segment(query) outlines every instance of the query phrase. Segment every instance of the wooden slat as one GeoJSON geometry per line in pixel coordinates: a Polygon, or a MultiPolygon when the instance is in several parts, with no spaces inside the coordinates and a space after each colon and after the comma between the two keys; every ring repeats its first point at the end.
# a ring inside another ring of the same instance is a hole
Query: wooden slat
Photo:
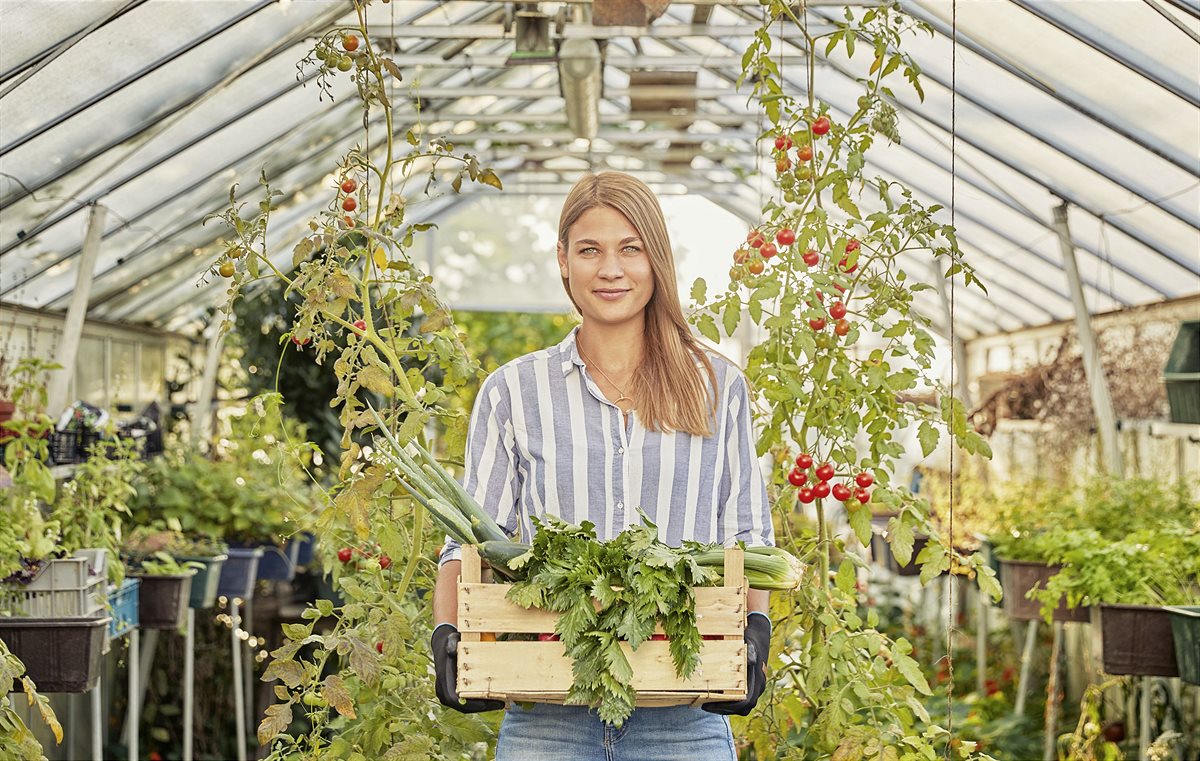
{"type": "Polygon", "coordinates": [[[743,603],[735,631],[725,633],[725,640],[730,641],[744,641],[744,634],[747,614],[748,594],[745,581],[744,568],[744,551],[739,547],[725,548],[724,557],[724,584],[726,588],[736,588],[743,603]]]}
{"type": "MultiPolygon", "coordinates": [[[[458,666],[458,693],[464,697],[490,696],[511,699],[509,695],[547,692],[547,687],[556,687],[558,692],[572,683],[572,669],[561,642],[463,642],[459,645],[458,666]]],[[[701,643],[701,665],[689,679],[681,680],[676,676],[667,641],[644,642],[636,652],[623,645],[634,672],[633,686],[637,691],[664,692],[745,693],[746,675],[745,645],[741,642],[712,640],[701,643]]]]}
{"type": "MultiPolygon", "coordinates": [[[[466,582],[464,570],[464,582],[458,586],[458,625],[460,632],[480,632],[541,633],[554,631],[557,614],[537,609],[524,609],[510,602],[505,597],[510,585],[498,584],[474,584],[466,582]]],[[[745,616],[745,592],[740,585],[736,588],[722,587],[699,587],[695,589],[697,620],[697,628],[702,635],[735,636],[740,639],[743,635],[745,616]]]]}
{"type": "MultiPolygon", "coordinates": [[[[698,692],[672,691],[637,692],[635,704],[640,707],[660,707],[680,705],[691,705],[697,708],[704,703],[714,701],[733,701],[745,699],[745,692],[728,691],[698,692]]],[[[564,704],[567,693],[560,691],[536,691],[532,692],[509,693],[504,695],[487,695],[473,696],[517,702],[526,702],[564,704]]]]}
{"type": "MultiPolygon", "coordinates": [[[[461,580],[475,584],[481,583],[481,559],[475,546],[467,545],[462,548],[461,559],[461,580]]],[[[458,603],[458,611],[461,643],[477,642],[481,639],[478,631],[463,631],[461,627],[461,618],[464,605],[461,595],[461,582],[458,603]]]]}

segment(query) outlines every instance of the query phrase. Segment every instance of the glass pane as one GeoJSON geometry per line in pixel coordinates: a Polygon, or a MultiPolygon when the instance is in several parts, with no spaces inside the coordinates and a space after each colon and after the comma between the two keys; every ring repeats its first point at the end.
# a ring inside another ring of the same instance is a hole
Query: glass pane
{"type": "Polygon", "coordinates": [[[124,417],[135,411],[138,398],[137,386],[139,374],[137,363],[137,344],[113,339],[111,343],[111,398],[110,413],[115,419],[124,417]]]}
{"type": "Polygon", "coordinates": [[[83,335],[76,358],[74,398],[102,408],[108,408],[108,397],[105,349],[105,339],[93,336],[83,335]]]}

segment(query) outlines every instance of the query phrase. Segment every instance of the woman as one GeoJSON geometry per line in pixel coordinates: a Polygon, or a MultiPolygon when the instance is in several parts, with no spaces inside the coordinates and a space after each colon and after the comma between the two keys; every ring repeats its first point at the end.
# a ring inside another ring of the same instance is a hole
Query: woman
{"type": "MultiPolygon", "coordinates": [[[[657,525],[661,540],[677,547],[683,540],[758,545],[774,543],[764,483],[755,456],[746,381],[732,364],[703,350],[689,330],[677,295],[674,263],[663,215],[652,190],[630,175],[609,172],[584,176],[569,192],[559,222],[558,263],[565,288],[583,322],[556,346],[520,357],[489,375],[478,394],[471,419],[464,486],[510,534],[532,535],[531,516],[551,514],[571,523],[593,522],[600,540],[611,539],[645,511],[657,525]]],[[[500,731],[496,761],[671,761],[732,761],[735,757],[727,713],[748,714],[763,691],[770,634],[767,593],[751,590],[746,635],[749,671],[747,700],[692,707],[638,708],[620,729],[606,724],[588,707],[535,704],[530,710],[510,705],[500,731]]],[[[435,591],[433,647],[438,697],[446,705],[467,713],[504,708],[500,701],[460,700],[456,694],[456,585],[460,576],[459,547],[447,542],[435,591]]]]}

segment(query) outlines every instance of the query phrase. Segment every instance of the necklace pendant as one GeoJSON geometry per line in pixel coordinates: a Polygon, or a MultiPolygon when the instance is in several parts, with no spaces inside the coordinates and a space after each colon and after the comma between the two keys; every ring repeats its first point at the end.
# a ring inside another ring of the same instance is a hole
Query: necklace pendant
{"type": "Polygon", "coordinates": [[[631,402],[633,401],[630,397],[622,395],[617,399],[613,401],[613,405],[619,406],[622,401],[627,401],[631,402]]]}

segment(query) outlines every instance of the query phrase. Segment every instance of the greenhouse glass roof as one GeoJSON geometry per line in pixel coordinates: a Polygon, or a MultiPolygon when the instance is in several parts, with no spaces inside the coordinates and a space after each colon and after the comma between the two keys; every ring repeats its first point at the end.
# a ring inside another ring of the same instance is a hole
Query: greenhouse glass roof
{"type": "MultiPolygon", "coordinates": [[[[216,255],[221,226],[203,219],[224,207],[232,183],[252,191],[262,170],[285,193],[270,242],[286,267],[299,226],[324,205],[336,158],[362,139],[361,115],[343,77],[324,98],[313,80],[298,80],[296,66],[316,34],[354,19],[350,3],[307,0],[62,2],[0,1],[0,300],[31,307],[63,311],[69,301],[91,204],[107,209],[88,316],[184,329],[223,295],[220,283],[200,283],[216,255]]],[[[959,291],[958,333],[988,334],[1069,318],[1073,310],[1051,212],[1065,200],[1087,302],[1097,312],[1200,293],[1200,4],[1193,0],[1063,2],[1047,0],[900,0],[907,13],[933,26],[933,34],[910,34],[905,48],[922,66],[925,98],[897,91],[902,143],[871,150],[867,172],[901,180],[927,202],[954,206],[959,238],[991,293],[959,291]]],[[[561,197],[582,171],[609,167],[634,172],[664,196],[703,196],[746,225],[753,224],[769,187],[770,151],[758,138],[765,123],[735,86],[742,52],[762,13],[756,1],[674,3],[647,27],[597,26],[576,19],[578,3],[541,3],[554,37],[606,40],[599,134],[587,142],[568,130],[554,61],[508,65],[515,48],[514,4],[399,0],[369,8],[370,27],[406,76],[390,95],[402,131],[419,120],[426,130],[445,134],[497,170],[514,202],[542,211],[552,226],[561,197]],[[645,72],[695,72],[682,110],[646,111],[645,72]]],[[[526,283],[520,256],[548,260],[551,251],[509,251],[504,267],[471,263],[506,243],[501,231],[482,248],[448,237],[493,189],[480,186],[422,197],[423,182],[413,182],[413,215],[447,223],[428,253],[430,268],[450,284],[455,268],[526,283]]],[[[835,120],[852,112],[868,57],[846,58],[840,51],[819,61],[813,87],[835,120]]],[[[456,287],[455,305],[491,309],[554,308],[540,286],[487,289],[456,287]]],[[[722,270],[742,230],[723,222],[708,251],[689,251],[697,273],[722,270]]],[[[777,45],[785,77],[799,93],[807,88],[799,39],[777,45]]],[[[718,218],[693,205],[666,202],[674,231],[718,218]]],[[[833,24],[845,3],[809,0],[810,20],[833,24]]],[[[932,277],[929,261],[904,262],[915,276],[932,277]]],[[[938,319],[936,295],[926,309],[938,319]]]]}

